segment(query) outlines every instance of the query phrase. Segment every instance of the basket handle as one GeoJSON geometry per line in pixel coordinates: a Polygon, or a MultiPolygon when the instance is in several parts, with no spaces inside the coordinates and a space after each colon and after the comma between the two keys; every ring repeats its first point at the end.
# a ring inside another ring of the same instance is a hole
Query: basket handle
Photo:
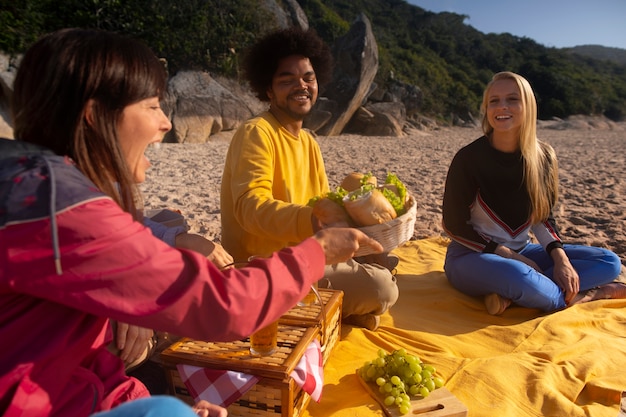
{"type": "Polygon", "coordinates": [[[321,327],[320,331],[321,337],[321,351],[324,352],[326,348],[326,312],[324,303],[318,290],[312,284],[311,288],[315,294],[319,302],[321,310],[321,327]]]}

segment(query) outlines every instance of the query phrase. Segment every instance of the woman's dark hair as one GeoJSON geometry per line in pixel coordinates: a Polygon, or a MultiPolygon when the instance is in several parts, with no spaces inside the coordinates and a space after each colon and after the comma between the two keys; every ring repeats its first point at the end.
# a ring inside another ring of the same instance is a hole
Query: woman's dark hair
{"type": "Polygon", "coordinates": [[[125,210],[136,216],[136,200],[139,196],[133,175],[127,165],[118,140],[116,126],[125,107],[147,98],[164,95],[167,84],[167,75],[163,63],[141,42],[112,32],[78,29],[64,29],[43,36],[27,51],[22,60],[15,79],[12,106],[15,139],[45,146],[59,155],[67,155],[75,161],[78,167],[97,187],[115,200],[125,210]],[[91,124],[86,119],[86,106],[91,106],[91,124]]]}
{"type": "Polygon", "coordinates": [[[271,33],[263,38],[250,48],[244,60],[243,67],[244,73],[251,87],[261,101],[270,101],[266,91],[271,85],[273,77],[281,59],[294,55],[301,55],[309,59],[315,72],[319,84],[323,85],[332,79],[332,55],[329,48],[319,36],[311,29],[306,31],[296,28],[289,28],[271,33]]]}

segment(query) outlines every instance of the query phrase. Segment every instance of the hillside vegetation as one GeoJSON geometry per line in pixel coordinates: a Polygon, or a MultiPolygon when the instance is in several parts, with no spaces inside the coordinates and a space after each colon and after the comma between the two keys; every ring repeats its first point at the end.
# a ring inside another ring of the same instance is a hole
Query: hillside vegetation
{"type": "MultiPolygon", "coordinates": [[[[452,13],[431,13],[401,0],[297,0],[308,16],[310,25],[330,44],[347,32],[353,20],[363,11],[370,19],[379,48],[380,64],[376,82],[383,86],[392,79],[416,85],[422,90],[424,99],[421,113],[446,120],[452,113],[464,119],[477,115],[483,88],[494,73],[503,70],[515,71],[529,79],[537,95],[541,120],[578,114],[603,115],[615,121],[626,120],[626,63],[601,57],[590,57],[588,51],[548,48],[530,39],[506,34],[484,34],[465,24],[466,16],[452,13]]],[[[172,73],[182,69],[199,69],[233,77],[238,77],[238,63],[245,48],[260,35],[276,27],[274,16],[256,0],[63,0],[37,0],[25,1],[0,0],[0,50],[10,53],[20,53],[39,35],[62,27],[79,26],[115,30],[141,38],[166,60],[172,73]]]]}
{"type": "Polygon", "coordinates": [[[600,60],[607,60],[622,65],[626,65],[626,49],[611,47],[607,47],[599,45],[582,45],[563,49],[567,52],[600,60]]]}

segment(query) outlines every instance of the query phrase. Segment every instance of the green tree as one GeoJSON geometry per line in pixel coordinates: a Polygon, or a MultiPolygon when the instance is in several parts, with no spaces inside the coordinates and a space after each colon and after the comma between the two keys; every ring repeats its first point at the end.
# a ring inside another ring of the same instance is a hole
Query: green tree
{"type": "MultiPolygon", "coordinates": [[[[418,86],[423,93],[422,114],[444,117],[452,113],[464,117],[478,113],[484,87],[494,73],[506,70],[518,72],[529,80],[538,98],[540,118],[563,117],[573,114],[602,114],[615,120],[624,120],[626,113],[626,66],[618,62],[584,57],[571,51],[544,47],[530,39],[509,34],[484,34],[465,24],[466,16],[453,13],[433,13],[409,4],[404,0],[298,0],[313,28],[331,45],[348,31],[355,18],[362,12],[370,19],[379,49],[379,69],[375,82],[384,88],[391,79],[418,86]]],[[[237,78],[241,53],[259,36],[276,27],[275,18],[255,0],[0,0],[0,50],[12,54],[23,52],[39,35],[64,27],[88,27],[118,31],[144,40],[160,56],[167,59],[171,74],[184,69],[204,70],[237,78]]]]}

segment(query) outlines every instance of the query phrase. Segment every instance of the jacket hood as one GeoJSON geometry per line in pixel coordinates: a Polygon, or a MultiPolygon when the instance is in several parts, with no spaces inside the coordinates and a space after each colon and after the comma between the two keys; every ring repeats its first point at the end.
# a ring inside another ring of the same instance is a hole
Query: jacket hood
{"type": "Polygon", "coordinates": [[[21,141],[0,138],[0,229],[13,225],[41,220],[49,217],[56,270],[58,275],[62,274],[56,216],[60,212],[86,201],[108,197],[97,189],[94,184],[81,173],[69,157],[57,155],[45,147],[21,141]]]}

